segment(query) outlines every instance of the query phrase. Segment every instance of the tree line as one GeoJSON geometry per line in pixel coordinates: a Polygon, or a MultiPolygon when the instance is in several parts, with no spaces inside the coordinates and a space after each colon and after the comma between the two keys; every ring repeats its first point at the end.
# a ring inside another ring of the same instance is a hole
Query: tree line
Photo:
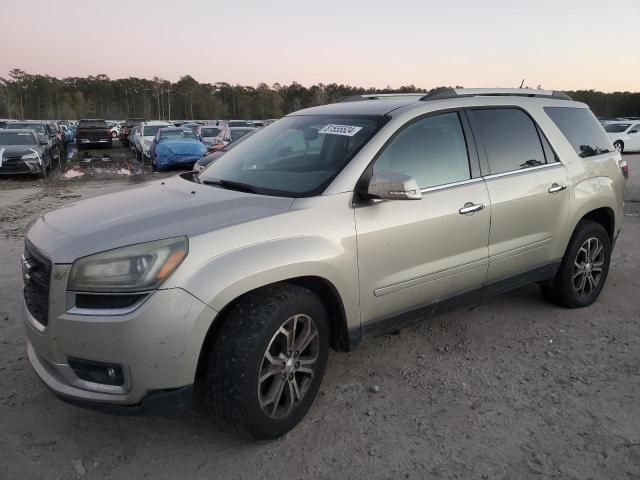
{"type": "MultiPolygon", "coordinates": [[[[440,87],[426,89],[412,85],[383,89],[355,87],[342,84],[319,84],[306,87],[296,82],[289,85],[260,83],[257,87],[230,84],[222,82],[212,83],[200,83],[187,74],[174,83],[157,77],[150,79],[139,78],[111,79],[102,73],[98,76],[57,78],[47,75],[31,74],[19,69],[12,69],[7,78],[0,77],[0,118],[33,119],[68,119],[91,118],[122,119],[130,117],[141,117],[153,119],[223,119],[232,118],[255,119],[277,118],[299,109],[333,102],[345,96],[378,92],[383,93],[404,93],[430,91],[440,87]]],[[[605,93],[593,90],[567,91],[576,100],[587,103],[596,115],[605,117],[640,116],[640,93],[628,92],[605,93]]]]}

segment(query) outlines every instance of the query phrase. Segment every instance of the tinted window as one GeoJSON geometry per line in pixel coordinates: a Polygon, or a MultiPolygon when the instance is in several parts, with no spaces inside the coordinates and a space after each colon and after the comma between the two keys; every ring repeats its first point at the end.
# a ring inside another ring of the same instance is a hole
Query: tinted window
{"type": "Polygon", "coordinates": [[[153,126],[145,126],[143,130],[143,136],[155,136],[160,128],[167,128],[167,125],[155,125],[153,126]]]}
{"type": "Polygon", "coordinates": [[[232,142],[240,138],[246,134],[253,130],[254,129],[241,129],[235,128],[230,130],[230,138],[232,142]]]}
{"type": "Polygon", "coordinates": [[[604,130],[609,133],[620,133],[626,131],[630,124],[626,123],[628,124],[608,124],[604,126],[604,130]]]}
{"type": "Polygon", "coordinates": [[[38,143],[35,136],[32,132],[15,132],[10,130],[0,132],[0,145],[35,145],[38,143]]]}
{"type": "Polygon", "coordinates": [[[457,113],[453,112],[424,118],[415,122],[400,132],[383,151],[373,166],[373,172],[392,171],[411,176],[416,180],[420,188],[426,188],[470,179],[470,170],[465,139],[460,121],[457,113]]]}
{"type": "Polygon", "coordinates": [[[8,124],[4,127],[7,129],[31,129],[42,135],[46,135],[47,133],[44,125],[37,123],[23,123],[13,122],[8,124]]]}
{"type": "Polygon", "coordinates": [[[490,174],[497,174],[542,165],[546,163],[544,154],[537,128],[529,116],[520,109],[484,109],[471,111],[474,130],[479,132],[479,140],[484,147],[489,165],[490,174]]]}
{"type": "Polygon", "coordinates": [[[201,136],[204,137],[215,137],[219,134],[220,130],[219,128],[215,127],[205,127],[207,128],[202,128],[201,132],[201,136]]]}
{"type": "Polygon", "coordinates": [[[107,128],[107,122],[103,120],[95,119],[91,119],[87,120],[80,120],[78,127],[79,128],[107,128]]]}
{"type": "Polygon", "coordinates": [[[578,155],[583,158],[602,154],[613,151],[612,144],[601,125],[591,111],[585,108],[559,107],[545,107],[544,110],[562,132],[571,144],[578,155]]]}

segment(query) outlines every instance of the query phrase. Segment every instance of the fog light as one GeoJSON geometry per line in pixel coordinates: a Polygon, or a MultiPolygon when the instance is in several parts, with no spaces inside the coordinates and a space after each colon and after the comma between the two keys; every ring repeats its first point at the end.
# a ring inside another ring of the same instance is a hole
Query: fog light
{"type": "Polygon", "coordinates": [[[124,377],[122,368],[118,365],[98,362],[70,357],[67,361],[79,379],[89,382],[121,387],[124,383],[124,377]]]}

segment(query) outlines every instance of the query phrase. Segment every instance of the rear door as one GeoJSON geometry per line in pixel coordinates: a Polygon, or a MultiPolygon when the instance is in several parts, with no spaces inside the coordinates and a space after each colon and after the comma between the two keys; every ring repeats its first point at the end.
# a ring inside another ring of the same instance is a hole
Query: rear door
{"type": "Polygon", "coordinates": [[[422,200],[401,200],[365,202],[355,207],[363,329],[385,329],[377,321],[442,300],[481,286],[486,276],[488,253],[487,245],[490,222],[489,195],[484,181],[480,176],[474,144],[467,141],[468,126],[463,116],[454,111],[432,115],[414,120],[400,129],[378,155],[372,166],[373,172],[390,171],[412,176],[422,190],[422,200]]]}
{"type": "Polygon", "coordinates": [[[471,109],[467,111],[477,143],[484,176],[491,201],[491,226],[489,240],[489,262],[487,284],[561,260],[554,257],[554,240],[561,239],[569,212],[569,197],[567,189],[567,175],[564,165],[558,160],[540,129],[525,111],[516,107],[471,109]]]}

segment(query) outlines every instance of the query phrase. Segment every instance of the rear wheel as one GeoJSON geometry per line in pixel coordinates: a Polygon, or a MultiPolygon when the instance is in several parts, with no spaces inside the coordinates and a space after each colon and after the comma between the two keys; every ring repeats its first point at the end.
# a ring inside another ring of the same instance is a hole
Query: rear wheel
{"type": "Polygon", "coordinates": [[[543,286],[542,291],[546,298],[556,304],[569,308],[585,307],[595,302],[604,286],[609,270],[611,251],[611,241],[608,233],[600,224],[590,221],[583,221],[576,228],[563,259],[560,269],[551,286],[543,286]]]}
{"type": "Polygon", "coordinates": [[[230,310],[215,341],[209,361],[207,384],[207,392],[210,406],[216,416],[241,433],[259,439],[275,438],[292,429],[305,415],[317,394],[327,362],[329,345],[328,317],[320,298],[312,292],[301,287],[289,285],[275,285],[247,295],[230,310]]]}
{"type": "Polygon", "coordinates": [[[617,151],[621,153],[625,152],[624,151],[624,144],[623,142],[618,140],[614,142],[614,146],[616,150],[617,151]]]}

